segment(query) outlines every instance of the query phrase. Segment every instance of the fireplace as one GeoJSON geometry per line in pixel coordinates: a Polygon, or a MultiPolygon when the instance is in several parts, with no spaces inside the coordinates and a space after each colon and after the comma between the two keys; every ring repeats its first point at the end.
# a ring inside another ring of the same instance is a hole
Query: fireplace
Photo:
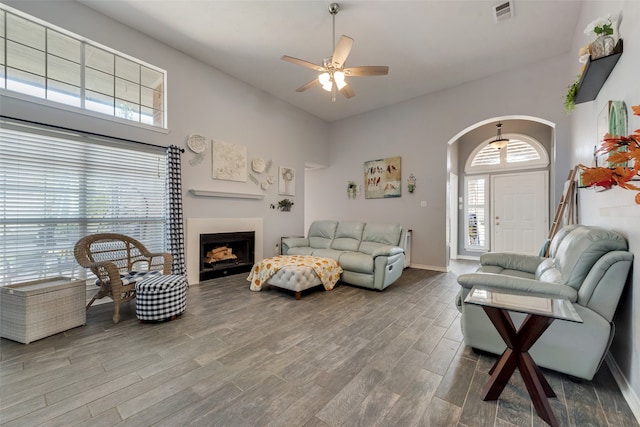
{"type": "Polygon", "coordinates": [[[240,232],[228,232],[220,233],[200,234],[200,265],[199,280],[201,281],[250,271],[255,261],[255,231],[242,231],[240,232]]]}
{"type": "Polygon", "coordinates": [[[264,243],[263,240],[263,218],[186,218],[186,238],[185,251],[187,274],[190,286],[200,283],[200,270],[201,266],[200,245],[200,235],[204,234],[255,231],[254,256],[254,260],[262,260],[264,243]]]}

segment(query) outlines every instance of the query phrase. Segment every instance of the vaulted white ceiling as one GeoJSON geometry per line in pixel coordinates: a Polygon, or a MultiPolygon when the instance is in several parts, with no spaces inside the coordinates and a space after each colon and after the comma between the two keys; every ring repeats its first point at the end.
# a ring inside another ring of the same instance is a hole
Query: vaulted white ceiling
{"type": "Polygon", "coordinates": [[[348,79],[357,96],[348,100],[338,94],[337,102],[331,103],[330,94],[317,86],[300,94],[294,90],[317,76],[314,71],[280,60],[284,54],[321,64],[332,52],[332,18],[328,11],[329,1],[301,0],[291,1],[143,0],[78,0],[84,4],[249,84],[327,121],[333,121],[474,80],[502,71],[545,60],[569,50],[583,0],[513,0],[514,17],[496,24],[493,18],[493,7],[501,0],[385,1],[354,0],[339,2],[341,9],[336,18],[336,33],[351,36],[355,41],[346,65],[389,65],[389,75],[382,77],[352,77],[348,79]]]}

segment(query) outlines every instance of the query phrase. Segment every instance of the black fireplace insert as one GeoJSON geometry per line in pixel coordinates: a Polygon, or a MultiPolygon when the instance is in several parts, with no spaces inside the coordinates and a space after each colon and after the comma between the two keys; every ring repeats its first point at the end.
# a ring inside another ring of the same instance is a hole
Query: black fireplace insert
{"type": "Polygon", "coordinates": [[[200,281],[241,273],[249,272],[254,264],[255,242],[255,231],[244,231],[242,232],[234,232],[203,234],[200,235],[200,281]]]}

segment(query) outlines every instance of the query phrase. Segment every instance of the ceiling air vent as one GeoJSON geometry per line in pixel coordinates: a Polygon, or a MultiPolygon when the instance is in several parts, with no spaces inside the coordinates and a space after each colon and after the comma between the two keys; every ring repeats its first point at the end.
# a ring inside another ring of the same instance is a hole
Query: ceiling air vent
{"type": "Polygon", "coordinates": [[[512,1],[507,1],[494,6],[493,5],[494,19],[496,23],[502,22],[509,19],[514,16],[513,9],[513,5],[512,1]]]}

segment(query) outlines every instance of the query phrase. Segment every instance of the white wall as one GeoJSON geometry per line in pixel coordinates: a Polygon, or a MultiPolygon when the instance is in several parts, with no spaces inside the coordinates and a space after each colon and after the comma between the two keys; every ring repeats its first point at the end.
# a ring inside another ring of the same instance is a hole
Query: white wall
{"type": "Polygon", "coordinates": [[[304,201],[304,162],[327,163],[328,124],[238,80],[116,22],[76,2],[64,1],[8,1],[8,5],[80,35],[167,70],[168,76],[168,116],[169,132],[159,132],[6,97],[0,98],[1,112],[4,115],[166,146],[172,144],[184,147],[186,138],[190,133],[199,133],[209,138],[247,146],[249,161],[256,156],[273,161],[276,175],[278,166],[294,167],[297,171],[295,205],[292,212],[284,213],[269,209],[269,205],[283,198],[277,195],[277,185],[272,186],[265,192],[249,181],[243,183],[211,179],[211,150],[207,151],[205,160],[197,166],[190,166],[189,161],[196,155],[187,150],[182,157],[185,218],[251,218],[264,217],[264,254],[270,256],[281,235],[299,234],[303,231],[304,201]],[[265,200],[197,198],[187,193],[189,188],[246,193],[265,193],[265,200]]]}
{"type": "MultiPolygon", "coordinates": [[[[544,119],[556,124],[556,140],[558,151],[555,171],[565,180],[569,166],[569,154],[566,149],[570,138],[569,120],[563,112],[562,96],[566,89],[567,56],[563,55],[543,63],[534,64],[436,93],[420,97],[341,121],[334,122],[331,127],[329,168],[308,173],[308,189],[315,196],[307,200],[307,216],[311,219],[358,220],[372,222],[397,222],[413,230],[412,249],[412,265],[442,270],[447,268],[446,217],[447,143],[464,129],[486,119],[509,115],[526,115],[544,119]],[[347,199],[347,182],[351,180],[363,185],[363,162],[392,156],[402,156],[403,197],[388,199],[347,199]],[[406,190],[406,178],[413,172],[417,179],[416,191],[410,195],[406,190]],[[420,207],[420,201],[427,201],[427,207],[420,207]]],[[[562,184],[558,183],[555,190],[559,192],[562,184]]]]}
{"type": "MultiPolygon", "coordinates": [[[[615,14],[622,11],[622,21],[619,34],[624,41],[624,52],[595,101],[578,105],[572,116],[573,137],[571,141],[571,163],[591,165],[593,146],[599,143],[597,133],[597,117],[609,100],[624,100],[629,108],[629,130],[640,129],[640,117],[632,116],[630,105],[640,105],[640,85],[638,81],[640,66],[640,2],[631,1],[585,2],[574,37],[573,46],[576,59],[579,47],[586,45],[594,39],[583,35],[583,28],[592,20],[610,13],[615,14]]],[[[640,394],[640,205],[635,204],[633,200],[636,192],[617,188],[604,192],[597,192],[593,189],[579,190],[579,214],[581,223],[600,226],[618,231],[627,237],[635,257],[631,278],[623,295],[614,320],[616,327],[616,335],[611,347],[611,353],[629,384],[638,405],[640,394]]],[[[574,62],[567,76],[568,83],[576,73],[579,64],[574,62]]]]}

